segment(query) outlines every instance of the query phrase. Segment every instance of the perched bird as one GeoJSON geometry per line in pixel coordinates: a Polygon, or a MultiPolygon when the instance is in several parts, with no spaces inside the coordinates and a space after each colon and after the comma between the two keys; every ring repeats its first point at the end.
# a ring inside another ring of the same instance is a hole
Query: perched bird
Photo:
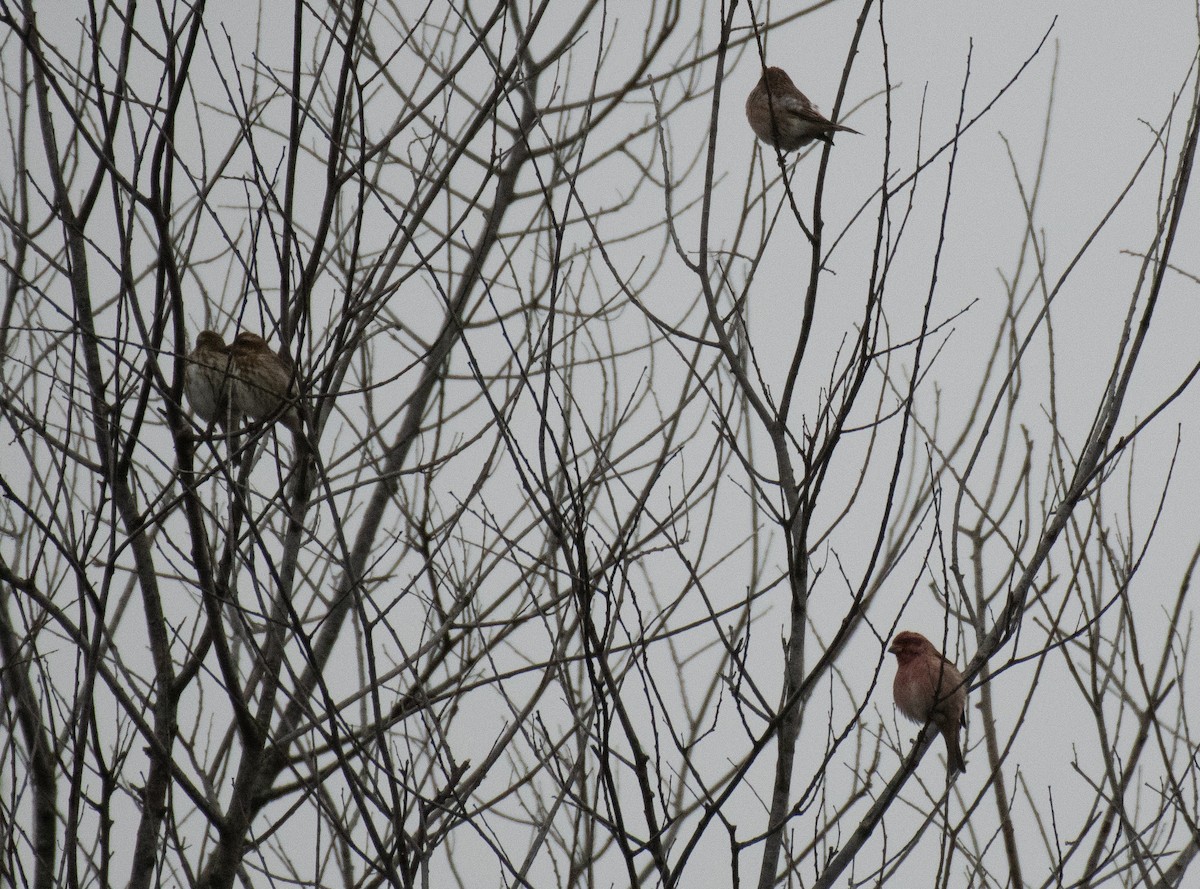
{"type": "Polygon", "coordinates": [[[296,437],[302,434],[300,418],[294,400],[293,370],[290,362],[272,351],[266,341],[258,335],[243,331],[237,335],[229,348],[236,378],[233,396],[235,409],[255,421],[259,421],[278,418],[296,437]]]}
{"type": "Polygon", "coordinates": [[[206,423],[217,422],[223,427],[230,421],[230,401],[233,383],[231,352],[220,335],[210,330],[204,330],[197,335],[194,347],[187,357],[184,385],[186,396],[195,414],[206,423]]]}
{"type": "Polygon", "coordinates": [[[760,140],[785,152],[795,150],[817,139],[831,144],[833,131],[841,131],[859,134],[856,130],[830,121],[822,115],[803,93],[797,88],[787,73],[778,67],[768,67],[746,100],[746,114],[752,130],[760,140]]]}
{"type": "Polygon", "coordinates": [[[965,765],[959,739],[960,727],[965,724],[966,688],[960,671],[940,653],[928,639],[916,632],[904,631],[897,634],[888,650],[897,656],[898,667],[893,687],[895,703],[901,714],[914,722],[934,724],[946,740],[949,773],[965,772],[965,765]]]}

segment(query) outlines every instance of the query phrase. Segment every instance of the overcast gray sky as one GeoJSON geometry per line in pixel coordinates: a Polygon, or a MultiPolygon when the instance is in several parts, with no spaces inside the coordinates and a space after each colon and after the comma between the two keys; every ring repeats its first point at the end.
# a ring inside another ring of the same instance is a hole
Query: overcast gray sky
{"type": "MultiPolygon", "coordinates": [[[[1154,234],[1164,183],[1173,175],[1187,116],[1177,111],[1163,154],[1154,132],[1166,122],[1177,99],[1186,110],[1193,98],[1198,27],[1195,5],[1188,3],[919,2],[915,0],[888,0],[883,7],[892,92],[893,141],[886,176],[902,176],[952,138],[965,82],[965,118],[975,117],[1014,76],[1047,34],[1046,44],[1015,84],[959,143],[931,318],[934,326],[953,318],[933,336],[924,362],[928,378],[916,401],[920,419],[954,431],[973,407],[972,395],[984,371],[983,362],[1006,309],[1005,282],[1015,273],[1027,222],[1021,194],[1032,189],[1045,133],[1049,137],[1034,223],[1045,258],[1047,290],[1052,290],[1149,153],[1151,159],[1126,199],[1088,249],[1055,298],[1053,382],[1044,331],[1037,334],[1021,370],[1022,401],[1011,424],[1015,441],[1028,434],[1037,467],[1032,482],[1035,503],[1050,485],[1044,477],[1057,433],[1065,453],[1074,454],[1088,433],[1104,388],[1142,266],[1141,256],[1154,234]],[[1062,423],[1055,431],[1047,417],[1053,407],[1062,423]]],[[[862,133],[836,136],[824,192],[825,248],[849,225],[831,256],[821,288],[811,355],[806,361],[792,419],[797,437],[828,392],[827,368],[845,348],[861,316],[870,273],[877,204],[871,199],[885,177],[882,47],[878,16],[872,11],[848,85],[842,118],[862,133]]],[[[1109,543],[1138,550],[1149,533],[1168,474],[1173,474],[1155,536],[1129,592],[1140,630],[1154,637],[1165,635],[1164,611],[1178,587],[1200,531],[1195,505],[1200,494],[1200,395],[1190,389],[1158,417],[1136,449],[1135,473],[1127,488],[1129,503],[1113,502],[1110,516],[1126,537],[1109,543]],[[1182,443],[1173,466],[1177,439],[1182,443]]],[[[1066,665],[1052,658],[1039,680],[1033,663],[1017,665],[995,682],[998,723],[1015,726],[1032,686],[1035,692],[1029,721],[1018,739],[1008,777],[1023,779],[1032,790],[1019,827],[1024,842],[1037,843],[1039,826],[1028,813],[1065,802],[1067,826],[1077,829],[1085,813],[1070,811],[1071,795],[1087,791],[1072,768],[1078,745],[1096,746],[1085,703],[1075,691],[1066,665]]],[[[1184,215],[1172,261],[1180,270],[1169,273],[1142,361],[1115,434],[1126,433],[1183,381],[1200,359],[1197,336],[1200,325],[1199,211],[1191,200],[1184,215]]],[[[758,366],[768,391],[781,389],[795,344],[809,262],[807,239],[785,211],[750,288],[745,312],[758,366]]],[[[898,344],[916,336],[930,286],[947,180],[948,153],[921,175],[908,226],[891,268],[885,300],[888,331],[883,341],[898,344]]],[[[830,114],[860,4],[834,2],[768,35],[766,61],[783,68],[821,109],[830,114]]],[[[745,97],[760,76],[757,52],[747,49],[730,55],[719,119],[710,243],[716,251],[733,240],[740,222],[740,204],[757,150],[742,111],[745,97]]],[[[192,85],[198,105],[220,108],[226,98],[212,67],[230,76],[251,71],[256,40],[262,62],[282,73],[290,64],[290,30],[266,13],[262,33],[251,5],[228,1],[208,5],[209,34],[215,39],[212,62],[206,45],[192,85]]],[[[432,336],[441,322],[442,295],[424,273],[414,276],[403,293],[381,310],[372,334],[380,383],[348,393],[345,406],[369,390],[379,405],[396,392],[395,404],[402,404],[422,361],[403,351],[432,336]]],[[[826,639],[846,614],[846,589],[862,579],[882,506],[871,495],[885,487],[892,463],[884,457],[870,468],[861,507],[847,517],[813,557],[823,572],[814,591],[812,622],[826,639]]],[[[652,232],[608,245],[613,271],[592,256],[594,277],[576,275],[586,295],[580,302],[624,299],[614,277],[637,279],[664,242],[665,197],[659,189],[643,187],[628,210],[596,225],[602,235],[615,236],[649,226],[652,232]]],[[[885,662],[879,684],[866,696],[885,641],[865,631],[855,636],[847,668],[822,685],[811,706],[828,708],[831,728],[853,720],[854,704],[866,700],[862,724],[891,731],[893,716],[890,688],[894,665],[885,662]]],[[[871,613],[875,632],[886,633],[892,622],[940,637],[945,611],[929,587],[941,583],[940,568],[922,569],[921,556],[934,538],[928,522],[895,582],[871,613]]],[[[450,409],[445,443],[427,445],[433,451],[465,441],[463,458],[451,454],[430,476],[430,490],[444,498],[437,508],[451,514],[472,491],[483,452],[492,445],[491,413],[477,404],[459,416],[450,409]]],[[[213,324],[229,335],[235,325],[215,307],[228,311],[241,297],[241,283],[224,260],[209,267],[201,261],[226,250],[215,229],[202,222],[188,275],[188,329],[213,324]]],[[[700,288],[682,260],[668,249],[664,270],[639,295],[645,306],[694,337],[703,335],[704,313],[693,308],[700,288]]],[[[767,699],[778,695],[782,635],[786,634],[789,599],[782,583],[757,602],[754,644],[747,652],[747,670],[762,681],[767,699]]],[[[520,516],[526,491],[516,480],[512,461],[500,459],[487,491],[486,509],[467,510],[451,539],[464,550],[463,565],[475,557],[476,538],[505,525],[506,509],[520,516]]],[[[738,603],[757,568],[766,579],[783,572],[787,559],[777,532],[763,553],[744,548],[724,562],[705,552],[704,578],[724,603],[738,603]]],[[[459,758],[483,761],[512,718],[509,703],[483,683],[469,698],[470,718],[456,724],[452,736],[459,758]]],[[[634,349],[623,369],[632,391],[675,392],[688,384],[688,370],[681,356],[659,342],[634,349]],[[652,383],[639,382],[651,354],[654,358],[652,383]]],[[[664,511],[720,442],[712,421],[693,405],[696,439],[679,443],[681,458],[672,464],[649,504],[664,511]]],[[[704,97],[668,118],[665,134],[677,169],[704,153],[711,104],[704,97]]],[[[386,560],[401,551],[406,529],[397,513],[386,531],[394,536],[379,544],[383,578],[377,607],[389,597],[404,598],[395,588],[419,588],[424,567],[416,555],[393,566],[386,560]]],[[[735,480],[720,493],[715,538],[728,533],[730,545],[747,533],[750,484],[733,459],[727,474],[735,480]]],[[[232,230],[241,230],[257,209],[253,196],[238,204],[245,197],[237,168],[209,196],[211,212],[232,230]]],[[[621,36],[605,59],[604,77],[619,80],[626,72],[625,45],[633,46],[645,23],[622,2],[614,2],[605,25],[621,36]]],[[[694,761],[721,773],[746,743],[741,724],[726,711],[708,746],[697,744],[694,761]]],[[[506,244],[517,244],[511,266],[494,276],[501,306],[510,294],[504,289],[527,270],[531,281],[547,272],[546,254],[534,249],[514,231],[506,244]]],[[[637,567],[646,571],[631,582],[635,589],[658,592],[687,586],[686,572],[671,556],[653,554],[637,567]]],[[[630,181],[619,174],[624,157],[618,154],[607,168],[618,172],[584,177],[578,184],[578,196],[590,210],[623,196],[630,181]]],[[[747,835],[761,828],[761,803],[770,790],[770,769],[764,756],[754,780],[733,806],[747,835]]],[[[353,423],[367,411],[344,407],[346,426],[333,426],[324,446],[351,465],[377,442],[356,440],[353,423]]],[[[555,640],[536,635],[544,629],[532,619],[494,671],[546,657],[555,640]]],[[[467,333],[477,360],[503,381],[508,344],[492,327],[467,333]]],[[[403,602],[415,617],[410,625],[396,619],[396,658],[430,643],[421,615],[432,613],[415,594],[403,602]]],[[[606,144],[620,138],[619,123],[633,129],[652,117],[649,89],[637,91],[628,105],[604,123],[606,144]]],[[[808,214],[820,156],[814,151],[792,165],[791,184],[803,213],[808,214]]],[[[851,457],[866,445],[866,433],[857,433],[831,471],[829,488],[852,490],[861,470],[851,457]]],[[[679,645],[699,652],[690,667],[703,675],[705,661],[724,654],[702,629],[680,633],[679,645]]],[[[79,12],[69,3],[49,2],[38,12],[45,33],[75,28],[79,12]]],[[[390,211],[409,199],[416,178],[398,164],[384,172],[390,211]]],[[[324,277],[313,299],[317,324],[336,321],[341,293],[324,277]]],[[[986,776],[986,759],[974,733],[971,769],[958,787],[965,794],[978,792],[986,776]]],[[[379,248],[393,231],[394,219],[378,207],[364,227],[363,239],[379,248]]],[[[599,31],[591,30],[579,45],[567,86],[586,93],[587,50],[599,31]]],[[[685,251],[695,251],[699,226],[697,203],[674,219],[685,251]]],[[[580,422],[611,407],[587,396],[603,383],[580,372],[580,422]]],[[[956,626],[950,630],[948,654],[961,664],[976,651],[974,633],[956,626]]],[[[371,84],[384,95],[371,109],[370,134],[377,136],[393,124],[386,92],[376,77],[371,84]]],[[[699,164],[673,197],[677,209],[699,199],[706,189],[699,164]]],[[[190,626],[202,616],[190,592],[169,602],[171,619],[190,626]]],[[[619,335],[646,336],[643,315],[626,306],[612,324],[619,335]]],[[[834,797],[854,781],[844,748],[825,785],[834,797]]],[[[204,151],[214,152],[236,128],[228,119],[212,115],[204,151]]],[[[985,568],[991,584],[1002,586],[1015,567],[994,549],[985,568]]],[[[822,718],[806,724],[806,754],[823,750],[828,728],[822,718]]],[[[464,165],[451,183],[459,195],[472,193],[483,166],[464,165]]],[[[714,842],[699,850],[696,860],[727,869],[727,848],[714,842]]],[[[930,755],[921,765],[920,777],[935,793],[940,786],[940,758],[930,755]]],[[[1039,528],[1043,517],[1006,516],[1005,532],[1014,535],[1039,528]]],[[[717,10],[704,11],[702,53],[716,49],[717,10]]],[[[1008,652],[1022,655],[1046,645],[1043,632],[1024,634],[1008,652]]],[[[548,724],[571,722],[560,700],[549,695],[543,706],[548,724]]],[[[181,156],[198,158],[200,143],[183,123],[178,140],[181,156]]],[[[930,861],[914,856],[902,876],[924,886],[930,861]]],[[[656,81],[659,98],[668,103],[679,96],[683,76],[656,81]]],[[[299,215],[316,210],[321,190],[314,184],[298,193],[299,215]]],[[[899,349],[893,357],[892,381],[903,383],[913,350],[899,349]]],[[[524,407],[527,426],[514,432],[533,453],[537,436],[530,407],[524,407]]],[[[476,385],[465,358],[456,358],[458,393],[476,385]]],[[[1033,262],[1025,258],[1018,289],[1038,291],[1033,262]]],[[[775,21],[802,7],[777,2],[758,15],[775,21]]],[[[395,77],[407,87],[429,72],[396,66],[395,77]]],[[[1070,548],[1064,544],[1053,566],[1061,578],[1070,574],[1070,548]]],[[[330,678],[347,684],[339,693],[353,692],[359,677],[346,669],[330,678]]],[[[1022,330],[1031,324],[1041,297],[1036,295],[1017,321],[1022,330]]],[[[673,627],[704,616],[698,605],[694,615],[684,608],[668,622],[673,627]]],[[[438,252],[430,268],[462,267],[461,253],[448,260],[438,252]]],[[[302,183],[318,183],[319,158],[303,157],[300,165],[313,163],[302,183]]],[[[98,261],[93,271],[98,283],[112,284],[112,271],[98,261]]],[[[25,459],[18,446],[6,439],[0,445],[9,460],[25,459]]],[[[135,638],[129,651],[142,651],[141,625],[121,627],[135,638]]],[[[567,22],[573,14],[573,4],[563,2],[549,13],[567,22]]],[[[462,221],[462,240],[475,236],[478,216],[462,221]]],[[[498,592],[512,576],[500,571],[485,593],[498,592]]],[[[699,67],[702,86],[710,85],[714,69],[711,60],[699,67]]],[[[665,75],[676,55],[664,55],[651,77],[665,75]]],[[[139,260],[150,266],[154,254],[147,242],[139,242],[139,260]]],[[[352,500],[355,486],[370,484],[356,477],[337,493],[352,500]]],[[[766,200],[772,209],[782,200],[783,190],[776,182],[766,200]]],[[[448,117],[465,116],[464,105],[447,99],[448,117]]],[[[133,73],[154,85],[161,72],[147,68],[133,73]]],[[[743,4],[735,33],[745,34],[750,21],[743,4]]],[[[894,757],[881,763],[878,774],[890,777],[897,765],[894,757]]],[[[147,435],[160,435],[164,454],[170,453],[166,430],[161,425],[147,435]]],[[[319,535],[333,535],[331,518],[322,513],[319,535]]],[[[569,237],[589,243],[590,232],[577,225],[569,237]]],[[[833,497],[824,518],[832,522],[842,502],[833,497]]],[[[361,513],[359,502],[345,512],[351,528],[361,513]]],[[[746,274],[744,258],[729,260],[736,276],[746,274]]],[[[537,179],[526,171],[518,187],[534,189],[537,179]]],[[[380,29],[379,43],[386,47],[397,35],[380,29]]],[[[362,478],[373,479],[374,463],[365,458],[362,478]]],[[[516,565],[537,547],[529,546],[511,557],[516,565]]],[[[111,231],[89,233],[99,248],[111,231]]],[[[978,471],[975,484],[985,489],[988,468],[978,471]]],[[[423,144],[415,136],[404,144],[416,154],[423,144]]],[[[4,52],[14,55],[16,42],[10,32],[4,52]]],[[[898,423],[884,424],[882,436],[894,435],[898,423]]],[[[1065,629],[1074,629],[1078,614],[1069,612],[1065,629]]],[[[658,420],[648,407],[639,424],[658,420]]],[[[479,57],[474,62],[485,77],[490,68],[479,57]]],[[[892,223],[899,226],[901,202],[896,202],[892,223]]],[[[262,260],[266,284],[271,285],[269,262],[262,260]]],[[[280,100],[270,111],[279,116],[287,105],[280,100]]],[[[621,869],[603,875],[620,883],[621,869]]],[[[1031,627],[1045,617],[1039,612],[1029,617],[1031,627]]],[[[909,726],[899,730],[904,743],[911,737],[909,726]]],[[[401,268],[420,265],[407,255],[401,268]]],[[[1192,696],[1190,719],[1200,718],[1192,696]]],[[[508,776],[488,778],[502,787],[508,776]]],[[[776,159],[765,158],[769,175],[776,159]]],[[[700,519],[690,531],[700,537],[700,519]]],[[[267,320],[251,317],[267,331],[267,320]]],[[[1118,467],[1127,472],[1129,454],[1118,467]]],[[[301,837],[305,826],[290,825],[301,837]]],[[[695,10],[685,1],[683,15],[695,10]]],[[[995,449],[990,443],[982,463],[995,449]]],[[[856,420],[869,421],[869,410],[856,420]]]]}

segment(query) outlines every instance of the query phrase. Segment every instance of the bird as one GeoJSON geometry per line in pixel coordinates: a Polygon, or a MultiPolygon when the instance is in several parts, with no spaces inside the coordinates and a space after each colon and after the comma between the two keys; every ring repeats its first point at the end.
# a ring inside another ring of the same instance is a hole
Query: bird
{"type": "Polygon", "coordinates": [[[186,396],[195,414],[206,423],[218,422],[224,428],[230,420],[231,397],[233,385],[232,366],[232,354],[220,334],[210,330],[203,330],[197,335],[193,349],[188,355],[185,370],[184,387],[186,396]]]}
{"type": "Polygon", "coordinates": [[[862,134],[852,128],[832,122],[823,116],[804,94],[798,89],[785,71],[777,67],[767,67],[746,100],[746,115],[752,130],[760,140],[785,152],[794,151],[816,139],[832,144],[832,133],[839,131],[862,134]]]}
{"type": "Polygon", "coordinates": [[[894,639],[888,651],[897,656],[897,671],[893,686],[895,704],[902,715],[917,723],[933,723],[945,739],[949,773],[965,772],[966,766],[960,744],[960,729],[965,723],[966,687],[960,672],[924,635],[911,631],[901,631],[894,639]]]}
{"type": "Polygon", "coordinates": [[[256,421],[279,419],[296,437],[301,437],[302,431],[299,413],[294,403],[295,391],[292,362],[275,353],[261,336],[243,330],[235,338],[229,348],[233,363],[235,382],[233,398],[236,411],[256,421]]]}

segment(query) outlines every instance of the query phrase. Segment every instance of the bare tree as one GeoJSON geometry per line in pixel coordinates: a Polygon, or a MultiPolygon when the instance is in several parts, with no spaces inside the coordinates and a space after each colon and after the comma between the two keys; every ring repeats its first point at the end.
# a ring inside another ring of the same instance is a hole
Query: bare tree
{"type": "Polygon", "coordinates": [[[1200,845],[1188,653],[1200,535],[1187,527],[1174,593],[1150,595],[1140,582],[1190,450],[1182,432],[1161,446],[1170,411],[1193,402],[1197,356],[1161,387],[1138,386],[1168,290],[1194,279],[1181,250],[1200,108],[1194,70],[1090,235],[1063,260],[1050,255],[1039,206],[1053,115],[1048,105],[1037,170],[999,170],[1025,208],[1014,264],[982,298],[944,295],[939,275],[955,249],[954,220],[973,200],[957,183],[969,139],[1014,84],[1042,75],[1054,93],[1049,31],[989,97],[976,96],[968,51],[956,123],[943,133],[894,112],[886,9],[869,1],[841,9],[843,64],[830,116],[864,131],[787,156],[751,139],[740,106],[779,42],[825,3],[781,17],[746,4],[347,4],[214,10],[202,3],[44,10],[27,1],[0,5],[11,174],[3,180],[3,526],[0,530],[0,680],[4,720],[0,879],[15,885],[666,885],[1100,885],[1180,886],[1200,845]],[[1130,194],[1156,184],[1157,213],[1139,222],[1139,269],[1116,337],[1086,345],[1104,383],[1064,393],[1062,356],[1073,347],[1059,305],[1130,194]],[[971,691],[966,773],[951,782],[929,751],[936,731],[899,727],[892,715],[887,645],[898,628],[920,629],[963,668],[971,691]],[[291,378],[251,411],[232,357],[223,410],[201,418],[185,397],[189,353],[202,330],[265,337],[291,378]],[[1048,790],[1026,780],[1064,723],[1075,737],[1048,790]],[[836,158],[851,139],[876,139],[879,165],[851,176],[836,158]],[[964,338],[976,359],[966,371],[946,358],[964,338]]]}

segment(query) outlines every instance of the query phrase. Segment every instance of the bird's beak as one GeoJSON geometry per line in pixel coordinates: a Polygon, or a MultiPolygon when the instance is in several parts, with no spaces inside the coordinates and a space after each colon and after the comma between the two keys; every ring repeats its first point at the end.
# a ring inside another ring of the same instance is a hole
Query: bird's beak
{"type": "Polygon", "coordinates": [[[898,654],[897,644],[894,640],[893,642],[889,647],[888,652],[894,654],[898,654]]]}

